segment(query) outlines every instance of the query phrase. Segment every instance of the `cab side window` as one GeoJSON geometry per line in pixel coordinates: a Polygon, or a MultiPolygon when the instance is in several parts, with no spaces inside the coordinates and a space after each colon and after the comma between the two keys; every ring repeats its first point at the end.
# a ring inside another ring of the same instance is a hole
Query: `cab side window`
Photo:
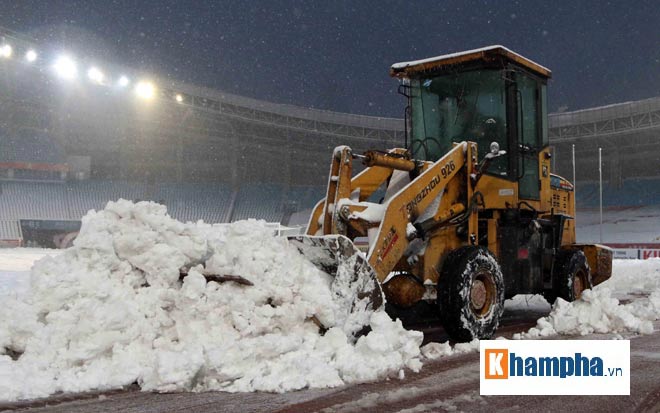
{"type": "Polygon", "coordinates": [[[539,81],[523,73],[516,73],[517,97],[517,140],[519,155],[518,159],[519,191],[520,197],[526,199],[539,199],[539,190],[540,192],[538,154],[541,147],[541,118],[540,114],[541,108],[541,90],[539,81]]]}

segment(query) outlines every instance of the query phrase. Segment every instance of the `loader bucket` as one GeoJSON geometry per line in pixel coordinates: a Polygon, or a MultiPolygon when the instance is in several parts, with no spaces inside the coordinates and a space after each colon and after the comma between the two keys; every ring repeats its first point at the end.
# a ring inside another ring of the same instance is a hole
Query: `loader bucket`
{"type": "Polygon", "coordinates": [[[322,271],[334,277],[331,288],[336,300],[345,310],[344,318],[337,321],[337,326],[341,326],[345,332],[355,337],[363,334],[368,327],[370,314],[381,307],[384,302],[383,294],[375,272],[362,252],[358,250],[351,240],[341,235],[319,236],[308,236],[303,235],[288,237],[290,244],[295,246],[302,255],[322,271]]]}

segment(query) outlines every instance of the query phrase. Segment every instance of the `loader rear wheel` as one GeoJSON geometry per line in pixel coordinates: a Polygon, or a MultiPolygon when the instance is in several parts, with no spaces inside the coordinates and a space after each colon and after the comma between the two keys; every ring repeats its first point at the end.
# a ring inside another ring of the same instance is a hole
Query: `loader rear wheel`
{"type": "Polygon", "coordinates": [[[562,250],[557,253],[555,264],[555,275],[553,278],[553,290],[545,293],[546,298],[552,305],[558,296],[559,297],[570,302],[580,299],[584,291],[593,287],[589,266],[586,258],[583,252],[579,250],[562,250]]]}
{"type": "Polygon", "coordinates": [[[466,246],[451,252],[444,261],[437,286],[437,298],[440,316],[445,329],[451,339],[460,342],[466,342],[475,339],[486,339],[491,337],[497,328],[504,308],[504,281],[499,265],[490,252],[486,249],[474,246],[466,246]]]}

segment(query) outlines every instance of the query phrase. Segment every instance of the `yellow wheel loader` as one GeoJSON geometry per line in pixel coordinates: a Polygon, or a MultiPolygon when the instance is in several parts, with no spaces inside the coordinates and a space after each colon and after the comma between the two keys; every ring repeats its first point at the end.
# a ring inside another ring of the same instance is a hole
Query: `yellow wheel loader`
{"type": "Polygon", "coordinates": [[[518,294],[543,294],[552,302],[557,296],[572,302],[587,289],[611,277],[612,251],[601,245],[575,244],[575,196],[573,184],[551,172],[551,153],[548,141],[546,87],[551,71],[500,45],[417,61],[394,64],[389,73],[400,80],[399,92],[408,99],[405,112],[406,140],[403,148],[357,154],[344,145],[333,152],[326,197],[314,207],[305,235],[290,239],[315,264],[337,277],[334,288],[353,307],[380,307],[383,293],[392,308],[407,308],[425,300],[436,306],[438,315],[450,337],[457,341],[487,338],[494,334],[503,311],[504,300],[518,294]],[[357,160],[366,167],[355,175],[352,166],[357,160]],[[364,243],[364,256],[355,246],[364,243]]]}

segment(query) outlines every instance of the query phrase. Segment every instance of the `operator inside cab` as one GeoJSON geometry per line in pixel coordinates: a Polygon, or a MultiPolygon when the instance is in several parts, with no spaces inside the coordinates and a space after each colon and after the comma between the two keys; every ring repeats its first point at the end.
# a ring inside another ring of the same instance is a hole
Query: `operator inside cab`
{"type": "MultiPolygon", "coordinates": [[[[449,74],[426,79],[416,79],[411,82],[413,101],[413,125],[412,152],[415,159],[437,160],[450,150],[452,142],[474,141],[478,143],[480,158],[488,152],[490,143],[494,141],[500,143],[500,148],[508,152],[506,141],[506,132],[505,91],[500,72],[495,70],[481,70],[472,72],[449,74]]],[[[508,163],[506,155],[493,161],[489,169],[492,174],[507,175],[508,163]]]]}
{"type": "Polygon", "coordinates": [[[490,142],[497,142],[506,155],[497,157],[489,166],[485,173],[520,183],[521,197],[529,199],[538,199],[538,153],[548,145],[547,123],[546,84],[551,75],[549,70],[501,46],[490,46],[485,48],[416,61],[399,63],[392,66],[390,74],[403,80],[403,88],[408,99],[406,136],[410,138],[408,148],[415,159],[435,162],[451,149],[454,142],[477,141],[480,160],[490,151],[490,142]]]}

